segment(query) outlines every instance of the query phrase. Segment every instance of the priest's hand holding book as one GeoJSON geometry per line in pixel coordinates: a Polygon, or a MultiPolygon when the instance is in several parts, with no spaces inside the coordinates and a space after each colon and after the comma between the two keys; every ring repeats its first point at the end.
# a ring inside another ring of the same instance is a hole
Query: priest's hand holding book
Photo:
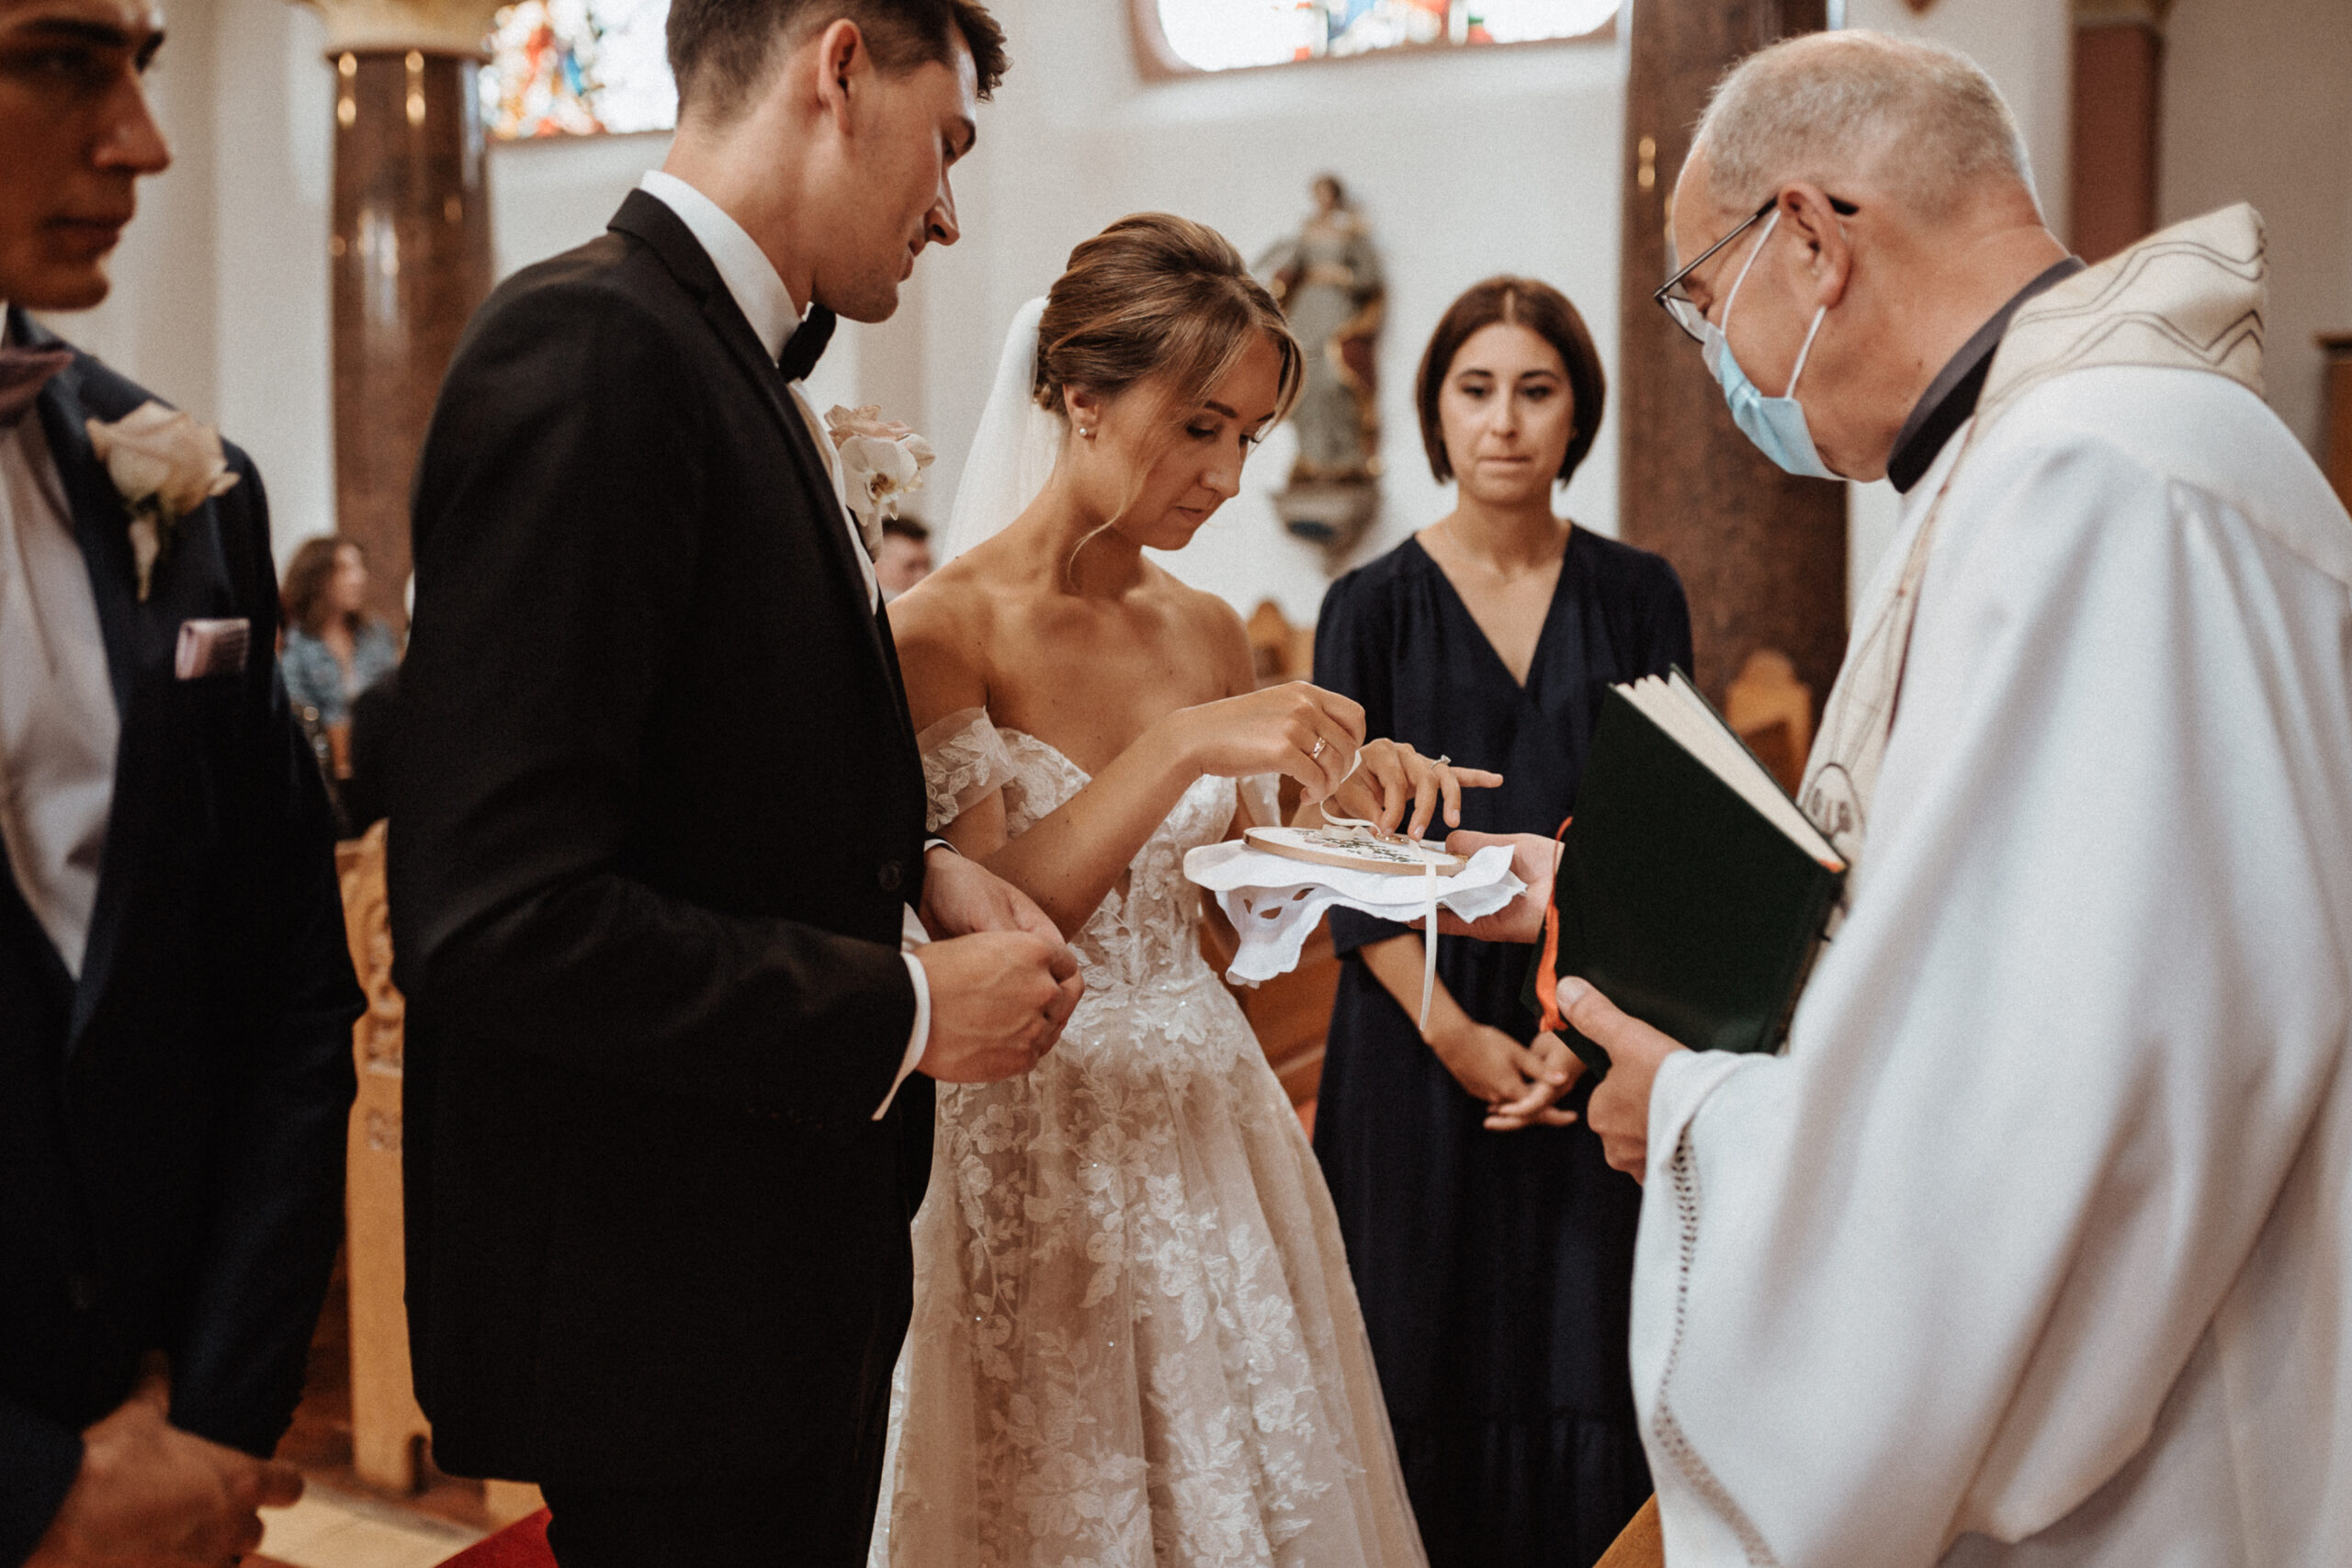
{"type": "Polygon", "coordinates": [[[1651,1091],[1657,1071],[1668,1057],[1687,1048],[1663,1032],[1620,1010],[1596,988],[1577,977],[1561,977],[1557,983],[1557,998],[1563,1018],[1576,1032],[1608,1053],[1611,1068],[1594,1089],[1588,1103],[1587,1119],[1602,1142],[1605,1157],[1611,1168],[1643,1181],[1646,1173],[1646,1137],[1651,1091]]]}

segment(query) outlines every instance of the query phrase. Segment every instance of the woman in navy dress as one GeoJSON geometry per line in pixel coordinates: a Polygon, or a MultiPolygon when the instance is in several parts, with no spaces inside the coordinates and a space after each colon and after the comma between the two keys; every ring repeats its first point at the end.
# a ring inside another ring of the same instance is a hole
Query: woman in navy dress
{"type": "MultiPolygon", "coordinates": [[[[1413,929],[1334,910],[1333,935],[1344,961],[1323,1073],[1314,1138],[1339,1213],[1414,1506],[1433,1568],[1587,1568],[1649,1495],[1627,1368],[1628,1302],[1641,1190],[1605,1164],[1598,1139],[1575,1116],[1589,1086],[1569,1086],[1566,1050],[1537,1029],[1521,998],[1530,949],[1442,937],[1426,1034],[1417,1027],[1424,941],[1413,929]]],[[[1605,379],[1585,325],[1564,296],[1538,281],[1498,276],[1464,293],[1439,324],[1416,378],[1422,429],[1433,471],[1458,485],[1453,513],[1331,587],[1318,620],[1315,680],[1363,704],[1369,730],[1504,776],[1502,786],[1464,795],[1461,826],[1488,831],[1552,830],[1569,813],[1605,686],[1691,662],[1689,614],[1679,579],[1665,560],[1559,520],[1551,499],[1590,448],[1604,407],[1605,379]]]]}

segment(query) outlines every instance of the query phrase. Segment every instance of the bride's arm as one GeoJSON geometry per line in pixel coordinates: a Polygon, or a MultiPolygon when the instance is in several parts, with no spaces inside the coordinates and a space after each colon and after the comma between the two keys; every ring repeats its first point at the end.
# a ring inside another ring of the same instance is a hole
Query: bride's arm
{"type": "MultiPolygon", "coordinates": [[[[958,849],[1026,893],[1068,936],[1079,931],[1189,786],[1204,773],[1233,777],[1280,772],[1299,779],[1310,799],[1332,789],[1362,739],[1361,710],[1352,702],[1300,682],[1175,710],[1156,722],[1066,804],[1009,841],[1001,791],[976,804],[939,831],[958,849]]],[[[910,612],[894,619],[910,700],[918,729],[951,713],[987,705],[989,693],[975,641],[957,638],[949,607],[919,590],[900,601],[910,612]]],[[[1222,637],[1204,636],[1203,657],[1233,661],[1222,637]]],[[[1248,649],[1237,618],[1226,610],[1239,652],[1246,682],[1248,649]]]]}

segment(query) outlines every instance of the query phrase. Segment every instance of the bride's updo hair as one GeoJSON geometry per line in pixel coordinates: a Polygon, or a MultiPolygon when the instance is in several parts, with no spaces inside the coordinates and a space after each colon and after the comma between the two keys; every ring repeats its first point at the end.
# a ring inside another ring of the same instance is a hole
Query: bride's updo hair
{"type": "Polygon", "coordinates": [[[1203,224],[1164,213],[1139,213],[1121,219],[1072,250],[1065,273],[1051,287],[1041,321],[1034,396],[1042,408],[1067,416],[1066,388],[1075,385],[1109,399],[1152,377],[1165,378],[1170,416],[1198,407],[1261,335],[1273,344],[1281,358],[1277,421],[1288,412],[1302,384],[1304,356],[1272,295],[1250,273],[1240,254],[1221,234],[1203,224]]]}

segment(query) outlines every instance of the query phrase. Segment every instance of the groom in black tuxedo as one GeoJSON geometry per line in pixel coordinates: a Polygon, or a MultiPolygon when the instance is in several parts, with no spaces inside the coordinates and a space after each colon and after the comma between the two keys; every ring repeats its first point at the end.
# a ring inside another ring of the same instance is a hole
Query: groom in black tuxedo
{"type": "Polygon", "coordinates": [[[829,446],[798,386],[839,314],[881,321],[924,246],[957,238],[948,167],[972,145],[977,107],[1004,69],[1001,33],[974,0],[675,0],[668,22],[681,124],[664,167],[622,205],[605,237],[510,279],[472,321],[441,394],[415,490],[416,614],[392,795],[390,890],[400,982],[410,1002],[406,1088],[410,1322],[418,1390],[443,1467],[542,1483],[565,1568],[862,1562],[875,1512],[891,1373],[911,1307],[908,1224],[928,1178],[933,1078],[976,1082],[1025,1071],[1055,1040],[1080,995],[1075,957],[1025,897],[925,837],[925,786],[871,563],[839,496],[829,446]],[[939,942],[902,953],[910,908],[939,942]]]}
{"type": "Polygon", "coordinates": [[[136,515],[100,457],[90,423],[120,423],[151,395],[33,323],[23,310],[84,310],[107,295],[107,260],[133,210],[135,181],[169,162],[140,84],[162,36],[148,6],[130,0],[0,0],[0,1565],[226,1565],[259,1541],[258,1504],[292,1502],[300,1480],[267,1460],[298,1400],[311,1335],[339,1238],[357,992],[345,946],[325,797],[275,671],[276,591],[263,487],[250,462],[188,422],[174,468],[191,474],[159,553],[142,568],[136,515]]]}

